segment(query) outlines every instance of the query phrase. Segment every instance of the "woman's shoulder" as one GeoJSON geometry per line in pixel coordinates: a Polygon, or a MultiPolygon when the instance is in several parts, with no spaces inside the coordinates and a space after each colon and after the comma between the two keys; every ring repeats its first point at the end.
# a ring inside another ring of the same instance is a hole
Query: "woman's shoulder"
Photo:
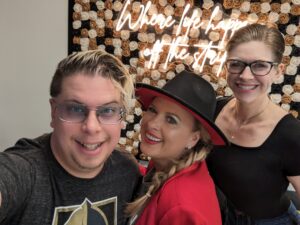
{"type": "Polygon", "coordinates": [[[174,198],[173,200],[184,202],[182,201],[197,201],[202,198],[205,198],[206,195],[211,193],[212,189],[214,192],[214,185],[212,180],[210,176],[205,162],[198,162],[200,163],[195,163],[176,174],[168,180],[164,184],[160,191],[161,198],[167,201],[170,201],[170,199],[174,198]]]}
{"type": "Polygon", "coordinates": [[[159,191],[159,195],[157,199],[157,212],[159,212],[159,215],[173,215],[169,217],[174,217],[174,213],[180,217],[180,218],[184,216],[194,217],[195,221],[199,220],[197,224],[200,224],[201,218],[210,221],[209,225],[210,224],[220,224],[220,220],[218,203],[215,190],[215,187],[211,178],[209,175],[205,161],[200,163],[195,163],[182,173],[179,173],[167,182],[164,185],[159,191]],[[209,215],[215,215],[212,217],[209,215]]]}
{"type": "Polygon", "coordinates": [[[293,115],[289,114],[287,114],[281,118],[277,124],[274,130],[274,136],[279,137],[277,136],[284,137],[294,139],[296,138],[297,140],[296,141],[300,143],[299,139],[300,137],[300,120],[296,119],[293,115]]]}
{"type": "Polygon", "coordinates": [[[289,113],[287,114],[283,117],[282,118],[280,121],[281,122],[283,126],[288,126],[292,125],[292,127],[297,128],[299,129],[300,127],[300,120],[294,117],[292,114],[289,113]]]}

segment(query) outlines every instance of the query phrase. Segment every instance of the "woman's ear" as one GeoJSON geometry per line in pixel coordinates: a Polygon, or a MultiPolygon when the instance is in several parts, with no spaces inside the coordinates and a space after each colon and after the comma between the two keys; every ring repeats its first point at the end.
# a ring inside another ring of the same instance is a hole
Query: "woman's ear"
{"type": "Polygon", "coordinates": [[[276,72],[273,77],[272,75],[272,77],[271,80],[272,78],[272,83],[273,83],[279,79],[280,79],[280,77],[284,75],[285,69],[285,64],[281,63],[273,69],[277,70],[276,71],[276,72]]]}
{"type": "Polygon", "coordinates": [[[194,131],[190,137],[187,144],[186,148],[190,149],[194,147],[201,138],[201,136],[200,131],[194,131]]]}
{"type": "Polygon", "coordinates": [[[121,122],[121,126],[123,130],[124,129],[126,128],[126,123],[123,119],[121,122]]]}
{"type": "Polygon", "coordinates": [[[282,75],[284,74],[285,70],[285,64],[281,63],[277,66],[277,71],[276,78],[277,78],[282,75]]]}

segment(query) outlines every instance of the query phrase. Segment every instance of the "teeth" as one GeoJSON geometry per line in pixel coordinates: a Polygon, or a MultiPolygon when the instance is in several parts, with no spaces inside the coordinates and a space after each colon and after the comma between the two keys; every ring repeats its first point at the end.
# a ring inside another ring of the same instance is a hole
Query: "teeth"
{"type": "Polygon", "coordinates": [[[158,142],[162,140],[160,139],[155,137],[149,134],[146,134],[146,137],[151,140],[154,141],[158,142]]]}
{"type": "Polygon", "coordinates": [[[100,145],[101,144],[87,144],[81,143],[81,145],[89,150],[93,150],[97,149],[100,145]]]}
{"type": "Polygon", "coordinates": [[[239,88],[246,90],[251,90],[255,88],[256,86],[255,85],[251,86],[249,85],[245,86],[243,85],[239,85],[238,84],[239,88]]]}

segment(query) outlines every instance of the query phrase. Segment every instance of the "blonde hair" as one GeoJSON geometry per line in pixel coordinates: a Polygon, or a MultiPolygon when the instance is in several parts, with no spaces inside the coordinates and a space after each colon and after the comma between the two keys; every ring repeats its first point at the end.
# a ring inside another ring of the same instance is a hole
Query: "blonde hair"
{"type": "Polygon", "coordinates": [[[198,121],[196,121],[195,129],[200,131],[201,138],[196,145],[192,148],[188,150],[182,155],[180,159],[176,160],[173,160],[173,164],[169,168],[167,171],[156,171],[153,176],[151,183],[146,193],[131,203],[129,203],[125,211],[128,216],[132,216],[136,214],[142,210],[146,205],[150,199],[150,197],[154,195],[162,186],[168,179],[183,169],[188,167],[194,163],[203,161],[211,150],[212,146],[210,137],[208,133],[198,121]]]}
{"type": "Polygon", "coordinates": [[[132,79],[127,69],[124,65],[119,59],[112,55],[104,51],[105,50],[93,50],[80,52],[76,52],[70,55],[61,61],[58,65],[55,72],[51,82],[50,89],[50,93],[51,97],[57,97],[61,93],[62,83],[64,78],[75,75],[79,73],[88,76],[94,76],[98,75],[111,80],[115,86],[121,93],[121,100],[124,107],[128,112],[134,93],[134,87],[132,79]]]}
{"type": "Polygon", "coordinates": [[[282,35],[278,29],[269,25],[256,24],[252,24],[241,28],[237,31],[234,34],[229,41],[226,47],[227,52],[229,53],[239,45],[245,43],[252,41],[258,41],[262,42],[267,45],[271,49],[273,56],[273,60],[278,63],[281,63],[282,60],[285,47],[284,39],[282,35]]]}

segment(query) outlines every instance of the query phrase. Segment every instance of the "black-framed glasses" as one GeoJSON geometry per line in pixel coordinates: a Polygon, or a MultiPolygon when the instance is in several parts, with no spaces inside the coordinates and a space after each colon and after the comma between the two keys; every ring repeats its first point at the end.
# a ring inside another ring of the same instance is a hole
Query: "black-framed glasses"
{"type": "Polygon", "coordinates": [[[116,103],[112,103],[105,105],[99,106],[95,108],[92,108],[82,104],[70,101],[71,102],[66,102],[59,104],[57,104],[57,107],[59,119],[65,122],[76,123],[80,123],[84,121],[85,121],[88,116],[90,111],[95,111],[98,121],[102,124],[117,124],[121,121],[125,114],[125,111],[123,107],[116,103]]]}
{"type": "Polygon", "coordinates": [[[268,61],[264,61],[260,60],[254,61],[250,63],[248,63],[238,60],[232,59],[228,59],[225,64],[226,67],[228,72],[232,74],[241,74],[248,65],[251,71],[254,76],[264,76],[270,73],[270,72],[273,67],[274,66],[279,64],[277,63],[268,61]]]}

